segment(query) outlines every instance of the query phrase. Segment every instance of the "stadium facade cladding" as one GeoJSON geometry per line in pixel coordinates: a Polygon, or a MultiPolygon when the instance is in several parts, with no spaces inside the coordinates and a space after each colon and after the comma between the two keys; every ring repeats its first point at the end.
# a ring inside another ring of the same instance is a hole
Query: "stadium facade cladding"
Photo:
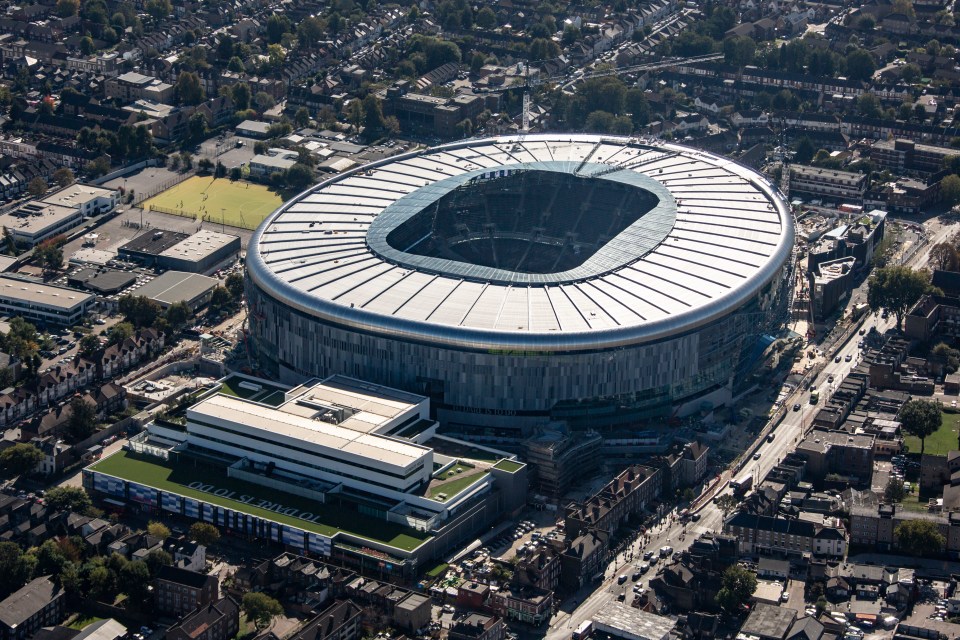
{"type": "Polygon", "coordinates": [[[775,187],[759,174],[726,158],[669,143],[589,135],[543,134],[464,141],[397,156],[331,178],[288,202],[265,221],[252,236],[247,255],[247,281],[253,354],[263,372],[288,382],[340,373],[430,396],[437,417],[447,430],[473,436],[512,436],[552,419],[619,428],[654,417],[699,410],[704,402],[726,402],[755,362],[760,339],[781,329],[787,316],[794,238],[793,214],[775,187]]]}

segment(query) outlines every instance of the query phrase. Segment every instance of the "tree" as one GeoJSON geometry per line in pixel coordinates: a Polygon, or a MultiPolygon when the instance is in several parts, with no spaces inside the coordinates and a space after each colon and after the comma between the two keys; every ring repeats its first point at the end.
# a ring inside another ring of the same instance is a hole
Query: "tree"
{"type": "Polygon", "coordinates": [[[314,180],[312,168],[302,163],[298,162],[286,170],[285,179],[286,184],[292,189],[299,191],[304,189],[313,183],[314,180]]]}
{"type": "Polygon", "coordinates": [[[730,613],[736,611],[749,601],[757,587],[757,577],[752,571],[738,565],[732,565],[722,574],[721,589],[717,592],[716,600],[719,606],[730,613]]]}
{"type": "Polygon", "coordinates": [[[146,12],[156,21],[161,21],[167,18],[172,13],[173,9],[170,0],[147,0],[145,7],[146,12]]]}
{"type": "Polygon", "coordinates": [[[295,113],[293,120],[297,127],[301,128],[306,127],[310,124],[310,115],[308,110],[304,107],[299,107],[295,113]]]}
{"type": "Polygon", "coordinates": [[[124,592],[135,602],[139,604],[143,603],[149,595],[149,588],[151,577],[149,569],[145,562],[137,560],[126,563],[120,571],[118,575],[120,588],[124,592]]]}
{"type": "Polygon", "coordinates": [[[34,570],[35,559],[25,555],[16,543],[3,540],[0,544],[0,575],[3,579],[0,583],[0,598],[4,599],[14,591],[22,587],[31,576],[34,570]]]}
{"type": "Polygon", "coordinates": [[[162,549],[155,549],[146,555],[144,560],[152,576],[156,574],[162,566],[169,566],[173,564],[173,558],[170,553],[162,549]]]}
{"type": "Polygon", "coordinates": [[[931,351],[931,358],[944,366],[945,373],[955,373],[960,367],[960,351],[951,347],[947,343],[939,342],[931,351]]]}
{"type": "Polygon", "coordinates": [[[119,312],[124,315],[124,320],[129,323],[135,328],[150,327],[161,314],[161,309],[159,305],[146,297],[127,294],[121,297],[118,303],[119,312]]]}
{"type": "Polygon", "coordinates": [[[209,306],[211,311],[217,312],[233,303],[233,298],[230,294],[229,291],[222,286],[217,286],[212,290],[209,306]]]}
{"type": "Polygon", "coordinates": [[[170,326],[175,329],[179,329],[186,325],[193,316],[193,312],[189,305],[183,301],[179,301],[169,306],[165,313],[165,317],[170,326]]]}
{"type": "Polygon", "coordinates": [[[0,452],[0,467],[6,473],[12,476],[28,474],[34,471],[39,463],[43,461],[44,457],[43,453],[33,445],[28,443],[18,443],[13,446],[6,449],[0,452]]]}
{"type": "Polygon", "coordinates": [[[124,321],[116,324],[110,328],[107,334],[107,342],[108,346],[122,343],[129,338],[133,336],[135,330],[133,325],[129,322],[124,321]]]}
{"type": "Polygon", "coordinates": [[[258,629],[268,625],[273,618],[283,613],[283,609],[279,602],[263,593],[259,592],[248,592],[243,596],[242,603],[242,608],[248,619],[254,620],[258,629]]]}
{"type": "Polygon", "coordinates": [[[49,187],[48,183],[44,178],[37,176],[30,181],[28,185],[28,192],[32,197],[37,198],[45,194],[49,187]]]}
{"type": "Polygon", "coordinates": [[[275,44],[280,42],[284,34],[292,31],[291,20],[282,14],[272,13],[267,22],[266,30],[269,43],[275,44]]]}
{"type": "Polygon", "coordinates": [[[731,65],[740,67],[750,65],[754,63],[756,48],[756,44],[754,40],[748,36],[733,36],[724,40],[723,47],[725,62],[731,65]]]}
{"type": "Polygon", "coordinates": [[[220,532],[214,525],[203,522],[196,522],[189,528],[189,538],[193,541],[208,547],[217,542],[220,537],[220,532]]]}
{"type": "Polygon", "coordinates": [[[529,45],[529,54],[530,60],[535,62],[539,61],[548,60],[558,57],[561,52],[559,45],[551,39],[545,38],[534,38],[529,45]]]}
{"type": "Polygon", "coordinates": [[[75,442],[81,441],[92,435],[95,430],[97,422],[95,406],[81,397],[75,397],[70,403],[71,414],[67,426],[67,431],[75,442]]]}
{"type": "Polygon", "coordinates": [[[809,137],[803,135],[797,142],[795,150],[794,161],[799,164],[808,164],[812,159],[816,151],[812,142],[809,137]]]}
{"type": "Polygon", "coordinates": [[[318,45],[323,39],[325,31],[325,27],[323,21],[315,17],[310,16],[301,21],[297,28],[297,35],[300,46],[307,48],[312,48],[318,45]]]}
{"type": "Polygon", "coordinates": [[[949,271],[956,271],[960,260],[957,250],[951,243],[944,242],[934,245],[930,250],[929,257],[929,261],[933,269],[949,271]]]}
{"type": "Polygon", "coordinates": [[[269,94],[263,91],[260,91],[255,94],[252,99],[252,105],[260,114],[274,107],[276,103],[273,97],[269,94]]]}
{"type": "Polygon", "coordinates": [[[90,55],[94,52],[95,48],[93,40],[90,36],[83,36],[80,41],[80,50],[83,55],[90,55]]]}
{"type": "Polygon", "coordinates": [[[881,104],[879,98],[871,92],[865,92],[858,98],[858,110],[863,117],[870,118],[875,118],[879,117],[881,110],[881,104]]]}
{"type": "Polygon", "coordinates": [[[72,170],[67,167],[63,167],[53,173],[52,177],[56,184],[61,187],[67,187],[75,181],[75,176],[72,170]]]}
{"type": "Polygon", "coordinates": [[[941,190],[941,196],[944,202],[951,206],[955,205],[960,202],[960,176],[952,174],[942,179],[940,184],[941,190]]]}
{"type": "Polygon", "coordinates": [[[195,111],[189,118],[187,122],[187,134],[190,141],[194,142],[198,142],[204,139],[208,132],[208,125],[206,116],[200,111],[195,111]]]}
{"type": "Polygon", "coordinates": [[[904,431],[920,439],[921,443],[921,456],[924,451],[926,437],[936,432],[942,426],[942,407],[939,402],[920,399],[913,399],[908,401],[902,406],[898,418],[904,431]]]}
{"type": "Polygon", "coordinates": [[[80,5],[79,0],[58,0],[55,9],[57,15],[62,18],[72,17],[78,14],[80,5]]]}
{"type": "Polygon", "coordinates": [[[82,488],[65,486],[49,489],[44,496],[44,501],[50,512],[65,511],[70,511],[83,514],[93,507],[92,502],[89,496],[82,488]]]}
{"type": "Polygon", "coordinates": [[[167,526],[160,522],[150,521],[147,526],[147,533],[152,536],[165,540],[171,536],[171,531],[167,526]]]}
{"type": "Polygon", "coordinates": [[[945,538],[940,532],[937,524],[931,520],[912,519],[901,522],[894,531],[900,549],[914,556],[933,556],[941,553],[945,543],[945,538]]]}
{"type": "Polygon", "coordinates": [[[100,339],[96,336],[92,334],[89,334],[82,337],[79,342],[79,351],[80,355],[87,358],[91,358],[100,350],[101,346],[100,339]]]}
{"type": "Polygon", "coordinates": [[[490,30],[497,27],[497,17],[493,10],[489,6],[484,6],[477,14],[475,18],[475,25],[481,29],[490,30]]]}
{"type": "Polygon", "coordinates": [[[906,492],[904,488],[903,480],[892,477],[890,477],[884,491],[884,496],[885,500],[891,503],[897,503],[902,502],[906,495],[906,492]]]}
{"type": "Polygon", "coordinates": [[[576,43],[582,36],[580,29],[572,24],[566,24],[561,37],[561,42],[564,47],[570,46],[576,43]]]}
{"type": "Polygon", "coordinates": [[[929,274],[921,271],[916,271],[905,266],[895,265],[876,269],[868,283],[868,303],[872,311],[877,311],[882,309],[895,314],[897,318],[897,330],[901,328],[904,316],[911,306],[916,303],[929,285],[929,274]]]}
{"type": "Polygon", "coordinates": [[[846,74],[849,79],[860,81],[868,81],[872,76],[876,68],[873,58],[869,52],[861,48],[857,48],[850,52],[846,58],[846,74]]]}
{"type": "Polygon", "coordinates": [[[203,101],[204,94],[199,77],[195,72],[181,71],[177,79],[175,86],[175,91],[181,102],[187,105],[196,105],[203,101]]]}
{"type": "Polygon", "coordinates": [[[62,268],[63,264],[63,252],[61,247],[56,239],[49,239],[39,244],[34,251],[34,256],[44,269],[53,271],[62,268]]]}
{"type": "Polygon", "coordinates": [[[230,292],[234,299],[239,300],[242,298],[244,291],[244,280],[242,275],[238,273],[231,273],[227,278],[225,282],[226,289],[230,292]]]}
{"type": "Polygon", "coordinates": [[[736,498],[728,493],[722,495],[715,500],[718,507],[723,513],[724,517],[737,506],[738,502],[736,498]]]}

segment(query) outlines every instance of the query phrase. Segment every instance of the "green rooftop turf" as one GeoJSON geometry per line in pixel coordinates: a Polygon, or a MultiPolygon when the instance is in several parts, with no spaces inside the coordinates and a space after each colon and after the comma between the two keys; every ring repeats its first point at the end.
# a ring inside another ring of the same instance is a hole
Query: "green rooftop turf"
{"type": "Polygon", "coordinates": [[[520,469],[524,466],[523,464],[512,460],[506,459],[502,459],[492,466],[499,470],[505,471],[510,473],[514,473],[520,469]]]}
{"type": "Polygon", "coordinates": [[[447,497],[445,502],[450,500],[459,493],[478,480],[488,472],[485,470],[476,473],[468,474],[464,474],[445,482],[431,486],[428,491],[428,497],[435,500],[439,494],[444,493],[447,497]]]}
{"type": "Polygon", "coordinates": [[[239,386],[239,383],[245,380],[245,378],[231,376],[223,381],[219,392],[225,395],[233,396],[273,406],[279,406],[284,400],[284,389],[279,387],[274,386],[264,381],[247,380],[252,383],[260,385],[262,388],[258,391],[249,390],[239,386]]]}
{"type": "Polygon", "coordinates": [[[128,451],[120,451],[90,466],[92,470],[240,512],[289,525],[311,532],[331,537],[342,532],[385,544],[407,551],[413,551],[429,538],[429,534],[419,532],[413,529],[366,516],[357,512],[321,503],[291,494],[284,494],[269,488],[228,477],[225,473],[206,467],[196,468],[182,464],[178,465],[158,458],[144,456],[128,451]],[[201,482],[270,501],[322,516],[323,522],[310,522],[258,507],[254,505],[200,491],[186,486],[193,482],[201,482]]]}

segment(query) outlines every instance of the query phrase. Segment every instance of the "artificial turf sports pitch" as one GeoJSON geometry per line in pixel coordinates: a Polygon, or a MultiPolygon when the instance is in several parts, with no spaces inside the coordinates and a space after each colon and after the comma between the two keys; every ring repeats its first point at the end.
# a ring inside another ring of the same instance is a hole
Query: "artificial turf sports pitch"
{"type": "Polygon", "coordinates": [[[172,214],[251,230],[256,228],[265,218],[282,204],[282,197],[264,186],[243,181],[232,181],[226,178],[194,176],[143,202],[141,206],[145,210],[172,214]]]}

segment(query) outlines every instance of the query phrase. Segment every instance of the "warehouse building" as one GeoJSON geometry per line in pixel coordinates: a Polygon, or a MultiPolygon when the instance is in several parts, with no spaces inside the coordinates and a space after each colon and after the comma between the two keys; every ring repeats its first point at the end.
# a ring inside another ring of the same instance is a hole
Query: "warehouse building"
{"type": "Polygon", "coordinates": [[[10,277],[0,277],[0,313],[13,316],[19,316],[31,322],[44,325],[69,326],[78,323],[95,305],[96,299],[94,295],[69,288],[51,285],[10,277]]]}
{"type": "Polygon", "coordinates": [[[155,302],[165,309],[174,304],[180,302],[186,302],[194,312],[206,305],[209,301],[213,291],[219,283],[216,279],[194,273],[188,273],[177,271],[167,271],[142,286],[133,293],[138,296],[143,296],[155,302]]]}
{"type": "Polygon", "coordinates": [[[183,233],[163,230],[156,230],[133,239],[119,249],[119,258],[136,262],[145,266],[207,275],[224,266],[237,260],[241,249],[240,237],[209,230],[202,230],[192,235],[183,233]]]}
{"type": "Polygon", "coordinates": [[[162,268],[207,275],[226,265],[234,262],[238,259],[241,248],[240,237],[209,230],[203,229],[161,252],[157,259],[157,266],[162,268]]]}
{"type": "Polygon", "coordinates": [[[79,289],[86,289],[101,295],[111,295],[116,294],[134,284],[137,279],[136,273],[109,269],[101,269],[86,267],[78,270],[68,276],[67,282],[69,286],[79,289]]]}
{"type": "Polygon", "coordinates": [[[157,266],[159,255],[165,251],[190,237],[190,234],[165,230],[153,230],[136,237],[118,249],[118,257],[123,260],[127,260],[139,263],[149,267],[157,266]]]}

